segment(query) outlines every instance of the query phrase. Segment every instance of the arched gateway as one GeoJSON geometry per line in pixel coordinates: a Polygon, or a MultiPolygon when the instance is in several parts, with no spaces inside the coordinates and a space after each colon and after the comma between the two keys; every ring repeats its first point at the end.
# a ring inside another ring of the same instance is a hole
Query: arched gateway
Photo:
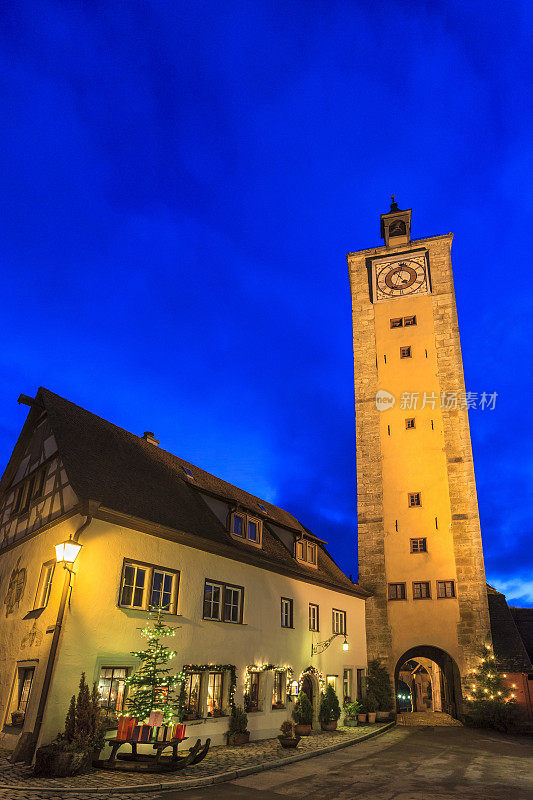
{"type": "Polygon", "coordinates": [[[447,653],[438,647],[427,645],[421,645],[409,649],[399,658],[395,669],[394,680],[397,709],[405,711],[405,685],[411,693],[410,706],[412,711],[432,711],[448,713],[455,718],[460,717],[462,705],[462,695],[460,673],[455,660],[447,653]],[[401,702],[398,695],[402,696],[401,702]]]}

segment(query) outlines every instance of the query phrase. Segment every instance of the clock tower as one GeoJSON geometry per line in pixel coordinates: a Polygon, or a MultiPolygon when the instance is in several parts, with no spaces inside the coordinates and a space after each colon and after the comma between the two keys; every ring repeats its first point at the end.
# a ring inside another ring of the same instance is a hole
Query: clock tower
{"type": "Polygon", "coordinates": [[[433,676],[432,709],[458,714],[461,708],[461,682],[473,666],[490,632],[482,546],[461,352],[451,264],[452,233],[411,240],[411,210],[400,210],[394,198],[389,212],[380,216],[383,245],[347,255],[352,298],[356,420],[359,583],[373,594],[367,602],[367,643],[369,660],[377,658],[386,664],[397,682],[415,664],[433,676]]]}

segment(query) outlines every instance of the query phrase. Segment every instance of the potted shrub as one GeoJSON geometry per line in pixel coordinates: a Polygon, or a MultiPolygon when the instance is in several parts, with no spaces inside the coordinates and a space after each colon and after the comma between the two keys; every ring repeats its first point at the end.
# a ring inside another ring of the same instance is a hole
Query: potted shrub
{"type": "Polygon", "coordinates": [[[341,713],[340,705],[336,693],[332,686],[328,685],[325,691],[322,695],[320,704],[319,715],[322,730],[327,730],[329,731],[336,730],[338,721],[340,717],[341,713]]]}
{"type": "Polygon", "coordinates": [[[373,659],[368,665],[366,682],[367,686],[367,692],[371,693],[377,702],[376,712],[378,721],[384,721],[389,719],[390,713],[394,707],[393,691],[390,676],[387,670],[378,659],[373,659]]]}
{"type": "Polygon", "coordinates": [[[227,733],[227,741],[228,745],[242,745],[249,742],[250,733],[247,729],[247,714],[241,706],[233,705],[229,721],[229,729],[227,733]]]}
{"type": "Polygon", "coordinates": [[[295,702],[292,714],[295,724],[295,732],[296,736],[306,736],[311,734],[311,730],[313,717],[313,708],[308,696],[304,691],[300,691],[295,702]]]}
{"type": "MultiPolygon", "coordinates": [[[[345,703],[344,707],[345,713],[344,721],[344,725],[348,727],[356,727],[358,723],[358,717],[361,712],[361,704],[356,701],[352,702],[345,703]]],[[[364,715],[365,719],[366,721],[366,715],[364,715]]]]}
{"type": "Polygon", "coordinates": [[[368,722],[372,724],[376,722],[376,714],[378,707],[378,703],[377,699],[371,691],[368,691],[366,699],[366,706],[368,714],[368,722]]]}
{"type": "Polygon", "coordinates": [[[366,702],[364,699],[358,703],[357,719],[358,723],[367,723],[367,707],[366,702]]]}
{"type": "Polygon", "coordinates": [[[101,714],[98,704],[99,695],[95,683],[91,694],[82,672],[77,699],[73,695],[65,720],[65,730],[51,743],[38,748],[35,758],[34,775],[50,777],[64,777],[88,771],[91,767],[93,759],[97,758],[105,740],[104,732],[101,722],[101,714]]]}
{"type": "Polygon", "coordinates": [[[287,748],[296,748],[300,740],[300,736],[295,733],[296,724],[290,720],[285,720],[280,727],[281,733],[278,738],[282,747],[287,748]]]}

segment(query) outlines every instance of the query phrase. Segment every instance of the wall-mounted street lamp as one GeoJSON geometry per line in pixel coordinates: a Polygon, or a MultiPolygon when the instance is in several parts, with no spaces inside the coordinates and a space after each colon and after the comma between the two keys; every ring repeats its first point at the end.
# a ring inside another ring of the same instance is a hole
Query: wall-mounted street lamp
{"type": "Polygon", "coordinates": [[[322,653],[328,648],[336,637],[344,635],[344,641],[342,647],[343,651],[349,651],[349,643],[348,645],[346,634],[339,633],[335,633],[328,639],[322,642],[316,644],[312,644],[311,649],[311,656],[322,653]]]}
{"type": "Polygon", "coordinates": [[[63,565],[64,569],[71,571],[71,568],[77,557],[83,545],[82,545],[75,541],[70,537],[69,539],[59,544],[55,545],[56,555],[56,562],[63,565]]]}

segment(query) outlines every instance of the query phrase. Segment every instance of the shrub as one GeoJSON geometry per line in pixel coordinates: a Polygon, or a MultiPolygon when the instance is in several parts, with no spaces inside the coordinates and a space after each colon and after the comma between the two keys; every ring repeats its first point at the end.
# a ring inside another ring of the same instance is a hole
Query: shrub
{"type": "Polygon", "coordinates": [[[516,703],[510,702],[504,704],[496,700],[479,701],[467,710],[465,717],[465,723],[471,727],[484,728],[491,728],[505,733],[518,732],[525,728],[526,724],[525,716],[522,710],[516,703]]]}
{"type": "Polygon", "coordinates": [[[287,738],[295,738],[294,726],[294,722],[290,720],[285,720],[280,727],[280,730],[283,736],[287,738]]]}
{"type": "Polygon", "coordinates": [[[366,696],[366,700],[365,704],[367,713],[372,713],[376,712],[379,708],[379,704],[378,700],[372,691],[368,691],[366,696]]]}
{"type": "Polygon", "coordinates": [[[324,693],[322,693],[319,712],[319,718],[322,723],[327,723],[336,721],[340,718],[341,712],[340,705],[336,693],[332,686],[328,685],[324,693]]]}
{"type": "Polygon", "coordinates": [[[354,701],[355,702],[345,703],[344,707],[346,715],[350,720],[355,720],[358,714],[364,713],[362,705],[360,702],[354,701]]]}
{"type": "Polygon", "coordinates": [[[242,707],[235,705],[232,708],[231,714],[229,720],[229,727],[228,734],[242,734],[247,733],[247,725],[248,719],[246,713],[242,707]]]}
{"type": "Polygon", "coordinates": [[[312,705],[307,695],[304,691],[299,691],[292,714],[293,718],[297,724],[304,725],[312,725],[313,715],[313,710],[312,705]]]}
{"type": "Polygon", "coordinates": [[[387,670],[377,658],[369,662],[368,666],[366,682],[367,686],[367,694],[372,694],[377,704],[376,708],[371,710],[391,711],[394,707],[392,685],[390,676],[387,670]]]}
{"type": "Polygon", "coordinates": [[[77,698],[72,696],[65,720],[65,728],[64,733],[59,735],[58,740],[63,749],[90,750],[101,748],[104,742],[104,734],[102,728],[102,716],[98,703],[99,695],[95,682],[91,694],[85,679],[85,673],[81,673],[77,698]]]}

